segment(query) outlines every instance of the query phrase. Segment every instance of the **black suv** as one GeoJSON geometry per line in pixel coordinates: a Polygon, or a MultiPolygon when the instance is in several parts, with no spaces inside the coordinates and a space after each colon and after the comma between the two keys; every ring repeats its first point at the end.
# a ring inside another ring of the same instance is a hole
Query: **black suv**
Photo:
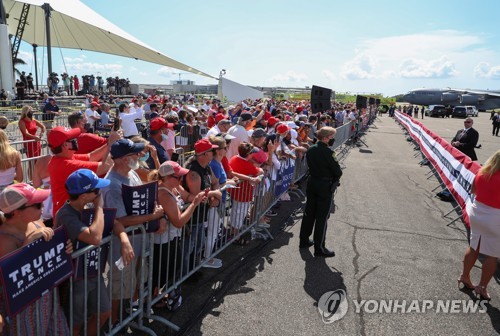
{"type": "Polygon", "coordinates": [[[466,118],[467,116],[467,110],[465,106],[457,106],[453,108],[452,117],[453,118],[457,117],[461,117],[466,118]]]}
{"type": "Polygon", "coordinates": [[[444,118],[446,115],[446,107],[443,105],[434,105],[430,111],[428,112],[430,117],[440,117],[444,118]]]}

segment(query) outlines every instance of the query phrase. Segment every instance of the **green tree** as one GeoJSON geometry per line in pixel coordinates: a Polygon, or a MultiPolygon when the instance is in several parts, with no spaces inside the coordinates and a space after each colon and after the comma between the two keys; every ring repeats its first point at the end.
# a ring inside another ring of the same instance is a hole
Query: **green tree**
{"type": "Polygon", "coordinates": [[[14,70],[15,74],[19,76],[21,75],[21,71],[17,69],[17,67],[15,66],[22,65],[26,65],[27,63],[23,60],[19,58],[14,58],[13,61],[14,70]]]}

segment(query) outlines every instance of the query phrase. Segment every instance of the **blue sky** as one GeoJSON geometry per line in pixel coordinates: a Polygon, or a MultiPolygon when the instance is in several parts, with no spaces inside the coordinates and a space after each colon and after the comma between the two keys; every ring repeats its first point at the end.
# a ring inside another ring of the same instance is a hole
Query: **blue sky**
{"type": "MultiPolygon", "coordinates": [[[[85,4],[122,29],[159,51],[183,63],[215,76],[223,69],[227,70],[226,78],[248,85],[304,87],[314,85],[321,85],[340,92],[378,92],[388,95],[403,93],[418,87],[452,87],[500,90],[500,25],[498,18],[500,4],[496,1],[426,1],[336,1],[232,0],[195,1],[191,0],[176,1],[152,0],[139,2],[124,0],[82,0],[85,4]]],[[[167,84],[178,77],[178,70],[120,57],[84,51],[61,49],[69,74],[96,74],[127,77],[134,83],[155,84],[167,84]]],[[[33,73],[30,45],[21,44],[21,57],[30,63],[23,69],[33,73]]],[[[53,69],[59,73],[65,71],[59,49],[53,51],[53,69]]],[[[183,72],[180,78],[193,80],[198,84],[215,83],[214,80],[183,72]]]]}

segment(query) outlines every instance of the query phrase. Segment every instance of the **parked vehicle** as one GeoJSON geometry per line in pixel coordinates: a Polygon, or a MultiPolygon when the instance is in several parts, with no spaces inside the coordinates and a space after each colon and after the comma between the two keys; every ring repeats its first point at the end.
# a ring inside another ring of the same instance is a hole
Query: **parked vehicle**
{"type": "Polygon", "coordinates": [[[465,118],[467,117],[467,110],[465,106],[455,106],[453,109],[452,114],[452,118],[460,117],[465,118]]]}
{"type": "Polygon", "coordinates": [[[476,106],[465,106],[466,110],[467,117],[468,116],[477,117],[478,115],[478,108],[477,110],[476,106]]]}
{"type": "Polygon", "coordinates": [[[444,118],[446,115],[446,107],[443,105],[431,105],[430,104],[429,109],[425,110],[424,112],[427,116],[434,117],[440,117],[444,118]]]}

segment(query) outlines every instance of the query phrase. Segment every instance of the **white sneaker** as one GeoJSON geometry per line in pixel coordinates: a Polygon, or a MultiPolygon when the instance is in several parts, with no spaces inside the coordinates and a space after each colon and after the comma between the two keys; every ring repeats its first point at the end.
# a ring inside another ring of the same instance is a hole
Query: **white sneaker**
{"type": "Polygon", "coordinates": [[[222,260],[217,258],[212,258],[201,267],[210,268],[218,268],[222,267],[222,260]]]}
{"type": "Polygon", "coordinates": [[[287,192],[283,194],[282,194],[280,198],[280,200],[285,201],[290,201],[291,199],[288,193],[287,192]]]}

